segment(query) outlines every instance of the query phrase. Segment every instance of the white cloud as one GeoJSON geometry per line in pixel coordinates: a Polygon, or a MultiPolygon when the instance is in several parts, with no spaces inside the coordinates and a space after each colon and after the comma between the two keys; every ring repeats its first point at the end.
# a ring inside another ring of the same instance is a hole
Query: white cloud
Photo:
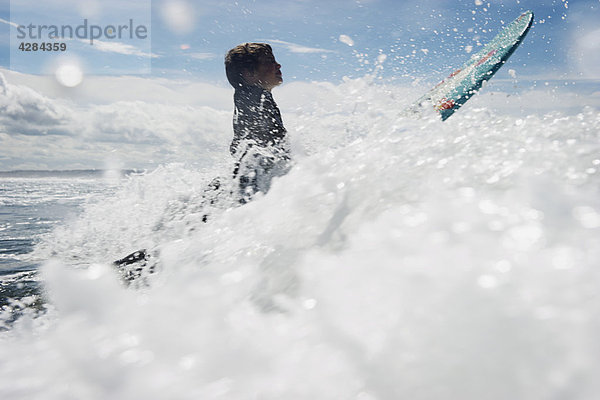
{"type": "Polygon", "coordinates": [[[6,80],[4,76],[0,72],[0,126],[2,130],[13,133],[30,135],[65,134],[69,133],[64,126],[69,119],[69,113],[67,109],[57,104],[48,98],[27,87],[11,85],[6,80]]]}
{"type": "Polygon", "coordinates": [[[190,53],[186,55],[197,60],[211,60],[216,58],[218,56],[217,55],[213,53],[193,52],[195,53],[190,53]]]}
{"type": "Polygon", "coordinates": [[[319,48],[309,47],[302,45],[285,41],[274,39],[268,39],[267,42],[272,43],[278,44],[283,46],[293,53],[299,53],[303,54],[310,53],[332,53],[335,51],[319,48]]]}
{"type": "Polygon", "coordinates": [[[53,93],[56,97],[49,97],[27,86],[8,83],[0,72],[0,170],[24,168],[51,168],[56,169],[102,167],[107,157],[121,158],[127,167],[145,166],[178,161],[209,162],[216,153],[220,159],[227,158],[229,142],[231,138],[231,90],[200,83],[130,77],[107,77],[89,78],[78,88],[69,91],[50,83],[53,77],[38,77],[21,74],[12,75],[39,86],[46,92],[53,93]],[[87,92],[103,92],[105,97],[92,97],[93,102],[81,101],[87,92]],[[71,92],[71,99],[59,95],[71,92]],[[179,99],[172,103],[168,99],[179,99]]]}
{"type": "MultiPolygon", "coordinates": [[[[159,55],[150,52],[146,52],[132,45],[127,44],[119,42],[111,42],[98,40],[94,40],[93,45],[90,46],[90,48],[95,49],[102,52],[108,52],[134,56],[147,57],[158,58],[159,55]]],[[[90,42],[86,39],[77,39],[86,44],[90,42]]]]}
{"type": "Polygon", "coordinates": [[[0,23],[2,23],[10,25],[14,27],[18,27],[19,25],[13,22],[5,20],[1,18],[0,19],[0,23]]]}
{"type": "Polygon", "coordinates": [[[56,83],[52,76],[25,74],[0,68],[0,74],[3,74],[10,83],[27,87],[46,97],[68,100],[78,104],[106,104],[121,101],[139,101],[175,104],[178,105],[209,106],[219,110],[231,110],[232,104],[232,89],[227,85],[222,87],[212,84],[182,79],[153,78],[134,76],[100,76],[86,75],[81,85],[67,90],[56,83]]]}

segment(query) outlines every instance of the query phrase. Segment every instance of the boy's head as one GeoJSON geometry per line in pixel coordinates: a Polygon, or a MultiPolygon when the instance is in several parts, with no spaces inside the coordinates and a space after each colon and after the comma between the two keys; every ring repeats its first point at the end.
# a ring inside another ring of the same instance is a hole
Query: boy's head
{"type": "Polygon", "coordinates": [[[275,59],[270,45],[263,43],[246,43],[237,46],[229,51],[225,58],[225,65],[227,78],[231,85],[235,88],[248,84],[261,86],[265,89],[270,90],[282,82],[280,66],[275,59]]]}

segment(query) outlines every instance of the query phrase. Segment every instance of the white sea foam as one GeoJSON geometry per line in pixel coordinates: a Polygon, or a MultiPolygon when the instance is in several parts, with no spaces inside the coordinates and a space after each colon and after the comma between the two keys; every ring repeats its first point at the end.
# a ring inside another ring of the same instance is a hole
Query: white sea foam
{"type": "Polygon", "coordinates": [[[0,398],[175,399],[381,399],[402,398],[421,399],[594,398],[599,394],[600,276],[599,187],[600,114],[592,107],[569,113],[492,112],[485,107],[466,107],[447,121],[398,119],[397,96],[407,94],[374,84],[369,78],[339,84],[287,85],[275,96],[283,105],[293,96],[310,99],[303,108],[283,110],[293,140],[297,163],[289,174],[276,180],[270,193],[247,205],[225,211],[205,225],[197,206],[203,186],[214,176],[229,173],[231,162],[199,171],[175,163],[126,181],[115,195],[89,203],[80,218],[45,239],[37,253],[55,257],[42,268],[51,309],[44,317],[24,317],[0,340],[0,398]],[[124,288],[107,262],[141,247],[160,246],[162,269],[145,289],[124,288]]]}

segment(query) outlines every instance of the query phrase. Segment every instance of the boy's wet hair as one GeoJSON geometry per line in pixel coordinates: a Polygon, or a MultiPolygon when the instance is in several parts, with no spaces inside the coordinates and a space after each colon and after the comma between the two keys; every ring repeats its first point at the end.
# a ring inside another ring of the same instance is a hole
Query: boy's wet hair
{"type": "Polygon", "coordinates": [[[272,55],[272,49],[270,45],[265,43],[245,43],[235,47],[228,52],[225,57],[225,66],[227,78],[230,84],[235,88],[237,88],[245,84],[243,77],[243,72],[248,71],[253,72],[258,67],[261,57],[272,55]]]}

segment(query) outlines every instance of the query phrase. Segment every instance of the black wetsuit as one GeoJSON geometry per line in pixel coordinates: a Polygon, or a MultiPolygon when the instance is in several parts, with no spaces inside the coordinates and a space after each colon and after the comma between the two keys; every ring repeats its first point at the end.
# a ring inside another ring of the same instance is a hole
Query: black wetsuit
{"type": "MultiPolygon", "coordinates": [[[[234,194],[233,200],[243,204],[251,200],[253,195],[259,192],[265,193],[269,190],[272,177],[284,175],[290,168],[290,153],[288,141],[279,110],[270,92],[256,86],[242,86],[235,91],[234,98],[235,107],[233,121],[234,137],[230,147],[231,154],[237,159],[233,175],[239,193],[232,193],[224,189],[220,178],[215,178],[204,191],[202,205],[204,209],[201,221],[208,222],[211,207],[218,207],[222,196],[227,198],[234,194]]],[[[157,249],[148,250],[142,249],[114,262],[127,283],[135,281],[147,274],[152,274],[155,269],[157,249]]]]}
{"type": "Polygon", "coordinates": [[[244,85],[235,90],[234,97],[235,107],[233,121],[234,136],[230,148],[230,152],[237,160],[233,178],[239,179],[240,202],[245,203],[257,192],[265,193],[269,190],[272,177],[283,175],[289,170],[290,152],[286,129],[283,124],[280,112],[272,96],[271,92],[258,86],[244,85]]]}

